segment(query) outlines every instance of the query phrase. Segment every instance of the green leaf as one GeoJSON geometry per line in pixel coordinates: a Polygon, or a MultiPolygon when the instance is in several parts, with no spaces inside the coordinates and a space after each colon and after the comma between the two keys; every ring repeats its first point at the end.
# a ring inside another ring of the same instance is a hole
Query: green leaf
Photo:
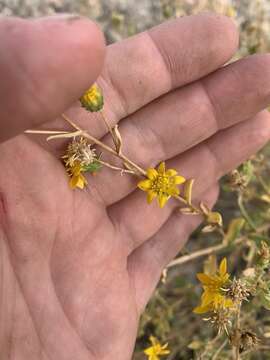
{"type": "Polygon", "coordinates": [[[102,165],[98,162],[94,162],[84,167],[84,171],[87,172],[93,173],[96,172],[101,169],[102,165]]]}
{"type": "Polygon", "coordinates": [[[262,303],[263,307],[267,309],[268,310],[270,310],[270,290],[266,291],[261,291],[259,295],[259,297],[262,303]]]}
{"type": "Polygon", "coordinates": [[[226,234],[224,238],[224,242],[226,243],[230,243],[236,240],[240,234],[241,231],[245,223],[245,219],[241,217],[242,218],[236,218],[231,221],[228,227],[227,233],[226,234]]]}

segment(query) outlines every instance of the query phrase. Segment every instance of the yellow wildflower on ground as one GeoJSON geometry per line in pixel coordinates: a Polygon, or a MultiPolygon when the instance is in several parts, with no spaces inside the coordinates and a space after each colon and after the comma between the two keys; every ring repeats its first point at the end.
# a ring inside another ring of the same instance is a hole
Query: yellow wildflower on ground
{"type": "Polygon", "coordinates": [[[149,204],[157,196],[159,205],[161,208],[164,206],[171,196],[177,196],[180,192],[177,186],[185,182],[187,180],[178,174],[176,170],[172,169],[166,170],[164,161],[158,166],[157,170],[153,168],[149,168],[147,171],[147,179],[140,181],[137,186],[143,191],[147,192],[147,200],[149,204]]]}
{"type": "Polygon", "coordinates": [[[81,189],[82,189],[87,185],[87,181],[85,177],[82,174],[82,170],[83,172],[82,166],[79,162],[75,162],[73,166],[69,168],[69,171],[71,175],[71,178],[69,182],[70,187],[73,189],[77,187],[81,189]]]}
{"type": "Polygon", "coordinates": [[[167,355],[170,353],[170,350],[166,349],[168,348],[168,343],[164,345],[161,345],[157,339],[155,337],[151,336],[150,339],[152,346],[151,346],[145,350],[144,349],[144,353],[148,356],[148,360],[159,360],[160,358],[160,356],[167,355]]]}
{"type": "Polygon", "coordinates": [[[212,275],[208,275],[204,273],[198,273],[197,276],[203,286],[204,291],[201,298],[201,306],[194,308],[194,313],[201,314],[212,311],[217,311],[223,309],[235,307],[231,298],[226,297],[226,291],[225,287],[228,283],[230,275],[227,272],[227,261],[225,257],[221,262],[218,271],[212,275]]]}
{"type": "Polygon", "coordinates": [[[79,100],[80,100],[82,106],[87,110],[91,112],[96,112],[102,110],[104,103],[103,95],[101,90],[95,83],[91,88],[87,90],[79,100]]]}

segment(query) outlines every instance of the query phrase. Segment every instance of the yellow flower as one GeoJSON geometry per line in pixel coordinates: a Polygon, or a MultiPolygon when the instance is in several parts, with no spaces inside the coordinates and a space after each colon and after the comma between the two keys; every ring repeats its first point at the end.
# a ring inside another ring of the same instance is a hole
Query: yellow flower
{"type": "Polygon", "coordinates": [[[87,110],[91,112],[95,112],[99,111],[103,108],[104,102],[103,95],[101,90],[95,83],[91,88],[87,90],[79,100],[80,100],[82,106],[87,110]]]}
{"type": "Polygon", "coordinates": [[[169,344],[161,345],[155,337],[151,336],[150,339],[152,346],[143,351],[148,356],[148,360],[159,360],[160,358],[160,356],[167,355],[171,352],[167,349],[168,345],[169,344]]]}
{"type": "Polygon", "coordinates": [[[157,170],[153,168],[149,168],[147,171],[147,179],[140,181],[137,186],[142,190],[147,192],[147,200],[150,204],[154,198],[158,196],[158,203],[161,208],[164,206],[171,196],[177,196],[180,192],[177,185],[184,183],[186,179],[183,177],[178,175],[177,171],[173,169],[166,170],[164,161],[159,166],[157,170]]]}
{"type": "Polygon", "coordinates": [[[201,298],[201,306],[194,308],[194,313],[201,314],[212,311],[217,311],[223,309],[230,308],[234,307],[233,301],[229,298],[225,296],[225,290],[224,288],[228,282],[230,276],[227,272],[227,261],[225,257],[220,264],[219,269],[216,273],[212,275],[208,275],[204,273],[198,273],[197,276],[203,286],[204,291],[201,298]]]}
{"type": "Polygon", "coordinates": [[[82,175],[82,167],[80,163],[79,162],[75,162],[75,164],[71,167],[69,169],[70,175],[71,173],[71,178],[69,182],[70,187],[73,189],[77,187],[81,189],[83,189],[86,184],[87,186],[87,182],[86,178],[82,175]]]}

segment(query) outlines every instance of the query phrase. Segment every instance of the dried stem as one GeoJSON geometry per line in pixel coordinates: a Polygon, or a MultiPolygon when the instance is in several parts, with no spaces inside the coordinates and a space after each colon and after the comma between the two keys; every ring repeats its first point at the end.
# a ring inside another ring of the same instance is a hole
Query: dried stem
{"type": "Polygon", "coordinates": [[[122,154],[119,154],[113,149],[109,146],[100,141],[85,131],[81,130],[75,123],[64,114],[62,114],[62,117],[73,127],[77,130],[79,131],[79,130],[83,132],[83,136],[87,138],[97,145],[99,146],[108,152],[121,159],[126,163],[132,168],[136,169],[141,175],[145,177],[146,175],[146,171],[122,154]]]}
{"type": "Polygon", "coordinates": [[[107,120],[107,118],[106,118],[104,113],[102,112],[104,111],[100,111],[101,116],[103,121],[105,124],[107,128],[107,129],[111,135],[113,140],[114,141],[115,141],[113,131],[112,133],[112,129],[107,120]]]}
{"type": "Polygon", "coordinates": [[[236,339],[236,343],[234,347],[234,359],[236,360],[240,360],[240,330],[241,312],[241,304],[239,304],[237,310],[235,322],[235,329],[236,339]]]}
{"type": "Polygon", "coordinates": [[[133,174],[134,176],[134,172],[131,170],[125,169],[118,167],[115,166],[103,161],[99,159],[98,158],[98,162],[107,167],[114,170],[120,171],[122,173],[126,173],[133,174]]]}
{"type": "Polygon", "coordinates": [[[69,134],[69,132],[68,131],[52,130],[26,130],[25,133],[32,134],[69,134]]]}
{"type": "MultiPolygon", "coordinates": [[[[217,245],[206,248],[181,257],[174,260],[170,262],[167,266],[168,269],[177,265],[181,265],[188,262],[200,257],[210,255],[210,254],[218,252],[228,247],[229,244],[225,243],[222,243],[217,245]]],[[[236,245],[242,242],[246,239],[246,237],[242,237],[235,241],[234,244],[236,245]]]]}
{"type": "Polygon", "coordinates": [[[220,346],[213,355],[212,360],[217,360],[219,355],[223,349],[224,349],[228,342],[228,339],[226,339],[220,346]]]}

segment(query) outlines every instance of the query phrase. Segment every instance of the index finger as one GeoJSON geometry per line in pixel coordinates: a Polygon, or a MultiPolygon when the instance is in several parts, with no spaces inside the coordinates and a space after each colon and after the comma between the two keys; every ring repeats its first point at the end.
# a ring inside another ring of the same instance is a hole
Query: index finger
{"type": "Polygon", "coordinates": [[[234,53],[238,45],[238,32],[231,18],[215,14],[205,13],[200,15],[184,17],[164,23],[138,35],[110,46],[108,51],[104,69],[100,82],[105,94],[106,100],[113,112],[112,121],[122,118],[134,112],[143,106],[173,89],[194,81],[214,71],[228,61],[234,53]]]}

